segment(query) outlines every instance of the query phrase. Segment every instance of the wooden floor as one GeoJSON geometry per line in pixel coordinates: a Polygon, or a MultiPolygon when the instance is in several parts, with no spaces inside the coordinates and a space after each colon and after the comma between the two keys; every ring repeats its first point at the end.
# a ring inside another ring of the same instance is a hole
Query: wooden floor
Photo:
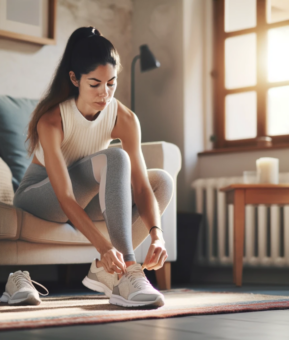
{"type": "MultiPolygon", "coordinates": [[[[277,310],[273,311],[251,312],[200,316],[179,317],[163,319],[122,322],[99,325],[89,325],[64,327],[46,328],[31,330],[0,332],[0,340],[13,340],[17,339],[26,340],[46,339],[55,340],[59,339],[64,340],[80,339],[85,340],[93,339],[96,340],[133,340],[137,339],[144,340],[185,340],[190,339],[197,340],[201,339],[208,340],[212,339],[245,340],[250,339],[259,340],[274,340],[289,339],[289,310],[277,310]]],[[[289,287],[275,286],[244,286],[240,288],[229,285],[209,285],[185,287],[203,291],[203,290],[218,291],[238,291],[277,295],[284,295],[289,296],[289,287]]]]}

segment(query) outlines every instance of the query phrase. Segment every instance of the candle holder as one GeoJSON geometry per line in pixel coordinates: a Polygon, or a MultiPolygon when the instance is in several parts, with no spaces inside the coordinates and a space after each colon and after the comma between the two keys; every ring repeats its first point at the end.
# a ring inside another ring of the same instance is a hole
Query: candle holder
{"type": "Polygon", "coordinates": [[[257,178],[257,172],[255,171],[244,171],[243,174],[243,183],[246,184],[254,184],[258,183],[257,178]]]}
{"type": "Polygon", "coordinates": [[[256,160],[257,174],[257,181],[258,183],[269,184],[279,184],[279,159],[276,158],[264,157],[256,160]]]}

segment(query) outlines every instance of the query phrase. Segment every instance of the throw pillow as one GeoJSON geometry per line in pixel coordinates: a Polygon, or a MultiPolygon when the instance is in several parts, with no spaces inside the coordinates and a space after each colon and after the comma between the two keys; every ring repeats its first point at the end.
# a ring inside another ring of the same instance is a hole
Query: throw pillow
{"type": "Polygon", "coordinates": [[[6,95],[0,95],[0,156],[9,167],[12,173],[12,181],[14,193],[15,193],[26,171],[32,160],[33,155],[28,159],[27,146],[28,142],[24,143],[27,136],[28,125],[31,117],[31,114],[35,108],[39,100],[38,99],[18,98],[6,95]]]}

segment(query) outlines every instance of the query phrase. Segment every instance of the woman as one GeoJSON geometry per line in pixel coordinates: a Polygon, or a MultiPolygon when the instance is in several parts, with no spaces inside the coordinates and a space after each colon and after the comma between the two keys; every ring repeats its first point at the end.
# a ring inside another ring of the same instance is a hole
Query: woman
{"type": "Polygon", "coordinates": [[[136,263],[134,250],[150,233],[151,243],[143,267],[149,270],[162,268],[167,255],[162,234],[160,217],[171,200],[173,192],[173,179],[167,172],[161,169],[153,169],[147,170],[141,150],[141,132],[139,122],[135,114],[114,97],[117,84],[117,75],[121,67],[118,53],[110,41],[105,38],[98,30],[90,26],[76,29],[69,38],[63,55],[47,93],[34,110],[28,127],[29,157],[34,152],[33,159],[24,176],[14,196],[14,205],[40,218],[61,223],[69,222],[84,234],[101,255],[101,260],[93,259],[88,275],[83,282],[88,288],[103,292],[110,297],[110,303],[126,306],[154,305],[159,306],[164,304],[163,295],[151,286],[140,265],[136,263]],[[111,242],[107,240],[95,226],[93,221],[105,220],[111,242]],[[122,148],[108,146],[113,139],[121,139],[122,148]]]}

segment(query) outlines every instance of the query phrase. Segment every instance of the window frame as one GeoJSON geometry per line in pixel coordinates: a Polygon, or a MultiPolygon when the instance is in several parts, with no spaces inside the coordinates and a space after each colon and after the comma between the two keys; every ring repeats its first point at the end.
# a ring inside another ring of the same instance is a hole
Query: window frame
{"type": "MultiPolygon", "coordinates": [[[[289,25],[289,20],[286,20],[274,23],[267,23],[266,18],[266,0],[256,0],[256,7],[257,22],[256,27],[232,32],[225,32],[225,27],[224,23],[225,17],[225,0],[214,0],[213,14],[214,18],[214,42],[213,46],[214,62],[214,69],[211,74],[213,78],[214,96],[213,100],[214,104],[214,134],[213,139],[214,149],[241,147],[257,147],[259,137],[268,136],[267,131],[267,114],[266,110],[267,92],[269,88],[289,85],[289,81],[271,82],[267,82],[267,31],[272,28],[280,27],[289,25]],[[225,40],[230,37],[240,36],[247,33],[256,33],[257,42],[256,51],[256,56],[257,84],[254,86],[245,87],[234,89],[226,89],[225,84],[225,40]],[[248,91],[256,91],[257,95],[257,136],[254,138],[238,140],[225,140],[225,97],[229,94],[246,92],[248,91]]],[[[289,144],[289,134],[284,135],[271,136],[273,145],[284,144],[289,144]]]]}

